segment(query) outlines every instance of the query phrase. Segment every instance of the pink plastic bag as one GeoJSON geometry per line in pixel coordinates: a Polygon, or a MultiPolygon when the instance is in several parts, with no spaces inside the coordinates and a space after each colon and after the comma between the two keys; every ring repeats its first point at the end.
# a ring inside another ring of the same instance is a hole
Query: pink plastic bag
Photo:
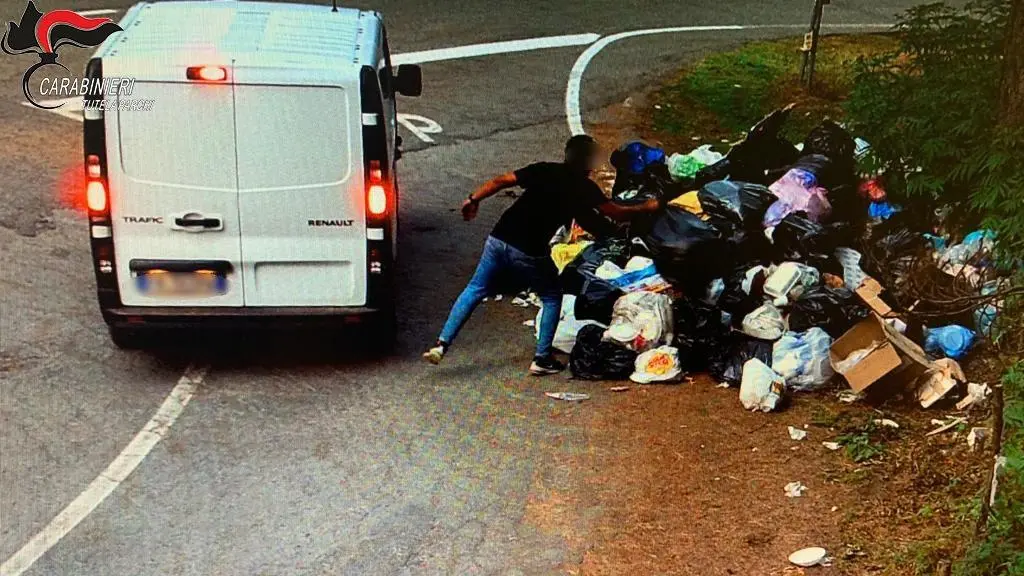
{"type": "Polygon", "coordinates": [[[797,169],[792,169],[768,188],[779,200],[770,206],[765,215],[764,222],[765,227],[777,226],[788,214],[795,212],[805,211],[812,221],[819,222],[831,213],[831,205],[827,198],[828,191],[816,185],[816,179],[813,174],[797,169]]]}

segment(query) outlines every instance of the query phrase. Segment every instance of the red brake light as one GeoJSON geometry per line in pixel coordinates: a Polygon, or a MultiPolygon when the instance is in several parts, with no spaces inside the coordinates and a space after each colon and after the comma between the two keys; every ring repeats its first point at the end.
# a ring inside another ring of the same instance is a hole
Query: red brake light
{"type": "Polygon", "coordinates": [[[186,75],[189,80],[208,82],[223,82],[227,80],[228,74],[226,67],[216,66],[198,66],[187,68],[186,75]]]}
{"type": "Polygon", "coordinates": [[[105,187],[102,181],[96,180],[92,180],[88,182],[86,193],[87,199],[87,205],[90,211],[101,213],[106,211],[107,207],[107,196],[105,187]]]}

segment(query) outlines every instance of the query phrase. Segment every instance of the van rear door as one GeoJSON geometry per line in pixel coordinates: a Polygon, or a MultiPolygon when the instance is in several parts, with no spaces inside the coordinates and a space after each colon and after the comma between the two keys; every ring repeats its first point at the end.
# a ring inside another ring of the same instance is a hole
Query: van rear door
{"type": "Polygon", "coordinates": [[[358,92],[338,86],[310,86],[244,83],[241,71],[235,89],[235,103],[241,252],[244,259],[245,306],[365,306],[367,293],[365,199],[360,151],[361,117],[358,92]]]}
{"type": "Polygon", "coordinates": [[[244,305],[241,259],[232,85],[178,82],[136,82],[131,98],[154,100],[152,110],[107,112],[109,134],[111,116],[115,116],[118,146],[109,146],[111,209],[118,282],[122,303],[131,306],[240,306],[244,305]]]}

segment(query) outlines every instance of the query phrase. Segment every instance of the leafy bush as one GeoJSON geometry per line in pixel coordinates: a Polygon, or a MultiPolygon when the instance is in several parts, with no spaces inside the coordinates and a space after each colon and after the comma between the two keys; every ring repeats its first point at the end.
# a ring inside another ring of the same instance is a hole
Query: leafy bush
{"type": "Polygon", "coordinates": [[[999,116],[998,108],[1003,42],[1008,20],[1009,0],[978,0],[958,9],[944,4],[926,4],[907,11],[897,25],[899,48],[856,64],[854,86],[846,107],[853,130],[871,143],[874,151],[872,168],[885,170],[887,190],[895,197],[911,204],[918,202],[923,206],[934,206],[935,200],[959,206],[954,212],[963,227],[986,226],[999,232],[1001,248],[1019,256],[1024,250],[1024,129],[1007,127],[999,116]]]}

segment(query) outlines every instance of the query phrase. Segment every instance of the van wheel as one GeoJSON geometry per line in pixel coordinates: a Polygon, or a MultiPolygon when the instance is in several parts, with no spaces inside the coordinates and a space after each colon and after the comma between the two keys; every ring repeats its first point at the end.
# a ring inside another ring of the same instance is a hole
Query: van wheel
{"type": "Polygon", "coordinates": [[[377,355],[386,355],[394,351],[397,337],[397,323],[394,316],[388,316],[382,320],[381,323],[375,326],[372,331],[372,341],[368,343],[371,349],[370,351],[377,355]]]}
{"type": "Polygon", "coordinates": [[[112,341],[119,349],[126,350],[137,350],[145,347],[147,341],[143,334],[137,329],[110,326],[108,328],[110,337],[112,341]]]}

